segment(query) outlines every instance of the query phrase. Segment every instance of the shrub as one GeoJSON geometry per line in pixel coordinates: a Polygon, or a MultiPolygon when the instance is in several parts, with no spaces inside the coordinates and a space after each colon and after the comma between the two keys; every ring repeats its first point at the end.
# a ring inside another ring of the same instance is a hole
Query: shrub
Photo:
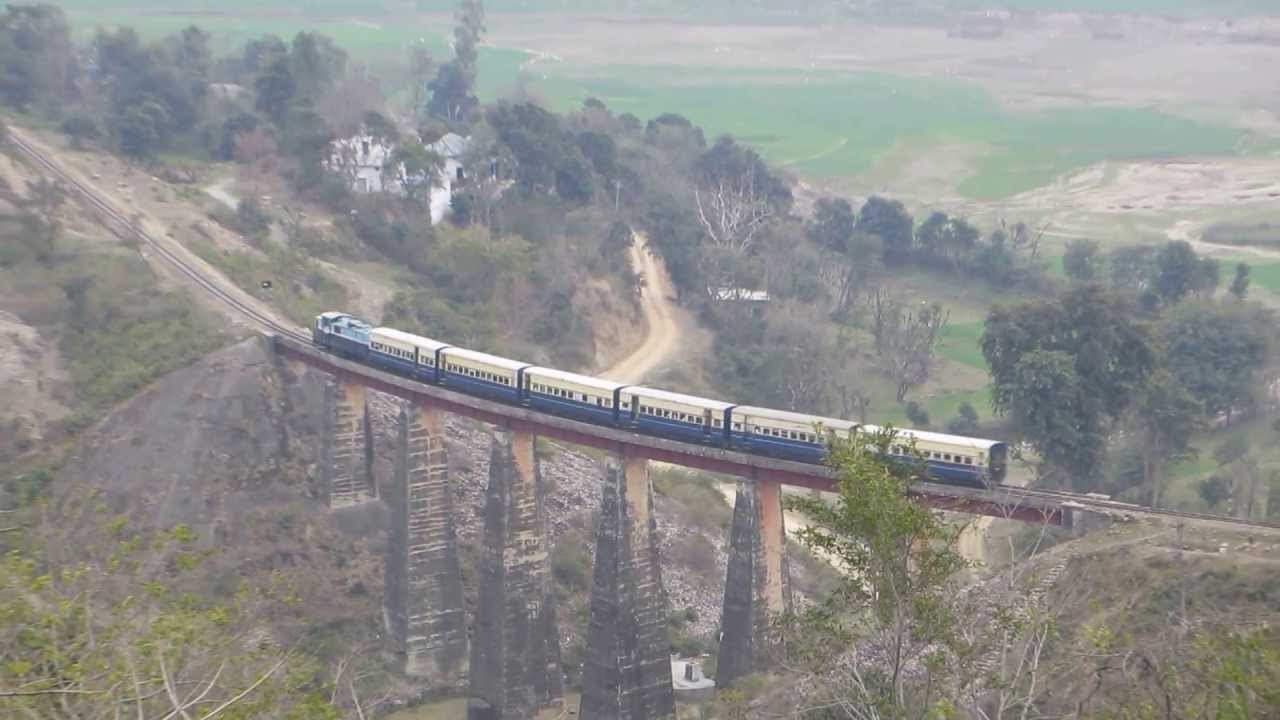
{"type": "Polygon", "coordinates": [[[908,419],[914,426],[923,428],[928,426],[930,422],[929,416],[926,410],[916,401],[913,400],[906,403],[905,411],[908,419]]]}

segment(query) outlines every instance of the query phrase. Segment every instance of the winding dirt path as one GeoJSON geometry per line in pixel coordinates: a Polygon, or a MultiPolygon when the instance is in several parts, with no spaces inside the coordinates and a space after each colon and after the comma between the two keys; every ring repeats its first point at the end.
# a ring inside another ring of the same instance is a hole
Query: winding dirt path
{"type": "Polygon", "coordinates": [[[671,280],[660,259],[649,250],[647,241],[643,235],[636,234],[629,252],[632,266],[643,280],[641,308],[647,328],[647,334],[643,342],[631,353],[600,373],[600,377],[624,383],[639,383],[649,374],[669,360],[677,348],[680,340],[680,326],[676,318],[677,310],[672,299],[673,293],[671,280]]]}

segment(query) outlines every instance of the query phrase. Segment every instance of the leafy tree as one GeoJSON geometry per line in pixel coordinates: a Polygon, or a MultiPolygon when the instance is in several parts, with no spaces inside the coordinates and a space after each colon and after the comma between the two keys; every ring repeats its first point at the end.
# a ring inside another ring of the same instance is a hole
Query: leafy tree
{"type": "Polygon", "coordinates": [[[1060,297],[995,308],[989,314],[981,343],[993,380],[993,408],[999,413],[1009,415],[1024,436],[1034,444],[1047,464],[1078,479],[1078,488],[1093,488],[1098,480],[1109,428],[1128,407],[1135,392],[1157,364],[1148,331],[1132,319],[1125,304],[1095,285],[1073,287],[1060,297]]]}
{"type": "Polygon", "coordinates": [[[425,100],[429,91],[428,86],[436,66],[435,60],[427,47],[420,43],[410,46],[408,54],[408,67],[409,81],[411,88],[411,107],[415,120],[422,121],[427,111],[425,100]]]}
{"type": "Polygon", "coordinates": [[[1077,282],[1091,282],[1101,278],[1102,272],[1102,258],[1099,245],[1096,241],[1081,239],[1075,239],[1068,242],[1063,257],[1063,268],[1068,277],[1077,282]]]}
{"type": "Polygon", "coordinates": [[[1155,257],[1156,273],[1154,290],[1165,303],[1171,305],[1180,301],[1187,295],[1207,286],[1209,279],[1213,278],[1213,287],[1217,285],[1216,272],[1209,271],[1187,241],[1171,241],[1157,252],[1155,257]]]}
{"type": "Polygon", "coordinates": [[[950,420],[947,425],[947,431],[952,434],[963,435],[973,435],[979,432],[979,416],[972,404],[964,401],[958,408],[956,417],[950,420]]]}
{"type": "Polygon", "coordinates": [[[52,104],[72,95],[75,64],[69,24],[61,8],[50,4],[8,4],[0,18],[0,97],[8,104],[22,111],[33,103],[52,104]]]}
{"type": "Polygon", "coordinates": [[[122,152],[133,158],[142,158],[150,156],[161,142],[169,122],[168,114],[162,105],[152,100],[130,108],[122,115],[115,118],[113,130],[117,138],[122,152]]]}
{"type": "Polygon", "coordinates": [[[477,74],[478,43],[485,30],[483,5],[481,0],[461,0],[457,14],[454,32],[454,58],[440,67],[435,78],[430,84],[431,98],[426,106],[432,115],[454,122],[467,122],[480,105],[474,94],[477,74]]]}
{"type": "Polygon", "coordinates": [[[1237,300],[1242,301],[1246,298],[1250,284],[1250,266],[1246,263],[1241,262],[1236,265],[1234,278],[1228,290],[1237,300]]]}
{"type": "Polygon", "coordinates": [[[1159,327],[1159,333],[1167,350],[1167,364],[1172,374],[1210,414],[1215,415],[1250,406],[1260,384],[1259,373],[1268,358],[1273,330],[1271,313],[1252,305],[1197,302],[1184,304],[1174,309],[1159,327]]]}
{"type": "Polygon", "coordinates": [[[91,117],[84,115],[74,115],[63,122],[60,129],[68,136],[74,148],[82,149],[87,141],[97,140],[101,135],[97,122],[91,117]]]}
{"type": "Polygon", "coordinates": [[[879,237],[884,242],[886,263],[904,263],[909,258],[912,247],[914,221],[900,201],[890,200],[877,196],[873,196],[868,199],[859,212],[856,228],[858,231],[879,237]]]}
{"type": "Polygon", "coordinates": [[[845,198],[819,198],[815,204],[813,217],[806,227],[807,236],[819,246],[838,254],[845,254],[853,234],[857,219],[850,204],[845,198]]]}
{"type": "Polygon", "coordinates": [[[905,412],[909,421],[915,428],[925,428],[929,426],[930,422],[930,415],[917,401],[913,400],[906,403],[905,412]]]}
{"type": "Polygon", "coordinates": [[[343,75],[347,62],[347,53],[335,45],[330,38],[316,33],[300,32],[292,40],[288,61],[288,71],[293,83],[293,94],[300,98],[316,101],[329,91],[343,75]]]}
{"type": "Polygon", "coordinates": [[[288,55],[275,55],[269,59],[254,81],[255,95],[255,108],[269,117],[278,125],[282,125],[288,113],[290,104],[297,90],[297,85],[290,67],[288,55]]]}
{"type": "Polygon", "coordinates": [[[1162,369],[1147,378],[1136,394],[1132,411],[1136,428],[1136,439],[1141,460],[1143,488],[1151,507],[1159,507],[1161,497],[1163,470],[1170,462],[1188,457],[1192,436],[1199,428],[1203,408],[1170,373],[1162,369]]]}
{"type": "Polygon", "coordinates": [[[836,590],[783,629],[789,665],[823,667],[829,692],[839,694],[832,700],[847,712],[840,717],[869,718],[911,718],[918,709],[931,707],[958,668],[949,662],[948,649],[956,647],[959,618],[956,613],[954,578],[966,564],[954,548],[960,530],[909,498],[906,490],[919,471],[918,465],[886,463],[884,458],[892,445],[902,445],[891,430],[833,444],[830,451],[831,463],[838,473],[838,495],[833,503],[807,496],[789,496],[786,505],[810,519],[810,525],[796,533],[803,544],[822,557],[829,557],[842,572],[836,590]],[[844,683],[831,683],[832,671],[836,665],[849,671],[835,673],[844,683]]]}
{"type": "Polygon", "coordinates": [[[397,174],[403,171],[403,186],[407,197],[412,200],[420,199],[424,193],[429,195],[431,188],[439,185],[441,172],[444,166],[444,159],[415,139],[411,139],[398,145],[389,162],[392,171],[397,174]]]}

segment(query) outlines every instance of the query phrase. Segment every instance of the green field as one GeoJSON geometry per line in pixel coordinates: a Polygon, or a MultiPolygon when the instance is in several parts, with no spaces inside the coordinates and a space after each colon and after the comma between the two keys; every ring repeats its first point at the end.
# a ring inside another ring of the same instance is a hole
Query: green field
{"type": "Polygon", "coordinates": [[[768,159],[801,174],[822,179],[846,178],[863,174],[898,148],[915,148],[917,155],[927,155],[927,147],[963,145],[982,149],[971,175],[959,182],[960,192],[977,199],[996,199],[1041,186],[1065,173],[1103,160],[1237,154],[1244,133],[1142,108],[1077,108],[1028,113],[1008,112],[987,92],[975,86],[871,73],[761,71],[625,66],[596,67],[563,74],[554,66],[540,66],[547,76],[538,87],[559,109],[571,108],[592,95],[616,110],[646,118],[674,109],[715,134],[728,132],[755,145],[768,159]]]}

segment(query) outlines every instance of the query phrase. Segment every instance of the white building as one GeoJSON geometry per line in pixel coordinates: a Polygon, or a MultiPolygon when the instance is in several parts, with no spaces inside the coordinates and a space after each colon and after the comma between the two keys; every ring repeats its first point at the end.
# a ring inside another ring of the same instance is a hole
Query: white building
{"type": "Polygon", "coordinates": [[[332,143],[332,153],[328,164],[329,168],[348,177],[353,190],[360,192],[400,191],[400,186],[384,188],[383,170],[394,149],[382,139],[366,134],[359,134],[350,138],[337,140],[332,143]]]}
{"type": "MultiPolygon", "coordinates": [[[[328,167],[349,178],[352,189],[357,192],[388,192],[403,193],[405,184],[422,182],[420,178],[408,178],[402,164],[392,178],[387,176],[385,169],[396,148],[379,138],[364,133],[349,138],[334,141],[328,167]]],[[[469,139],[450,132],[427,148],[442,158],[443,165],[430,191],[428,199],[432,224],[436,224],[446,217],[451,206],[453,187],[466,179],[462,159],[469,145],[469,139]]]]}
{"type": "Polygon", "coordinates": [[[454,185],[465,180],[465,172],[461,160],[469,145],[469,138],[465,138],[455,133],[448,133],[427,148],[442,158],[444,162],[436,186],[432,187],[429,200],[432,224],[437,224],[447,215],[450,210],[454,185]]]}

